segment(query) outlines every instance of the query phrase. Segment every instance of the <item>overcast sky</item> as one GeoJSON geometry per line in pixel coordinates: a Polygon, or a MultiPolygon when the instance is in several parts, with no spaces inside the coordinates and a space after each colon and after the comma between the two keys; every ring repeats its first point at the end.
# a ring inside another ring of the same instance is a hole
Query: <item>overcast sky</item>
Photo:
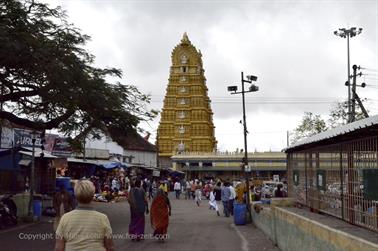
{"type": "MultiPolygon", "coordinates": [[[[243,148],[243,136],[242,125],[238,123],[242,118],[241,96],[227,93],[227,85],[240,85],[240,72],[257,76],[260,91],[246,94],[247,125],[249,133],[248,138],[248,151],[280,150],[286,146],[286,131],[292,131],[299,123],[305,111],[322,114],[326,120],[333,102],[341,101],[347,97],[347,89],[344,85],[347,74],[347,40],[336,36],[332,33],[339,28],[359,27],[363,28],[362,33],[350,40],[351,65],[356,64],[366,68],[361,72],[368,74],[358,79],[358,83],[366,82],[367,88],[358,88],[360,98],[368,98],[367,108],[372,115],[378,114],[378,0],[280,1],[185,1],[173,0],[169,1],[83,0],[48,1],[53,5],[61,5],[67,12],[69,20],[93,38],[86,47],[96,56],[96,65],[101,66],[109,66],[122,69],[124,73],[123,83],[136,85],[143,92],[151,95],[152,99],[151,108],[161,110],[168,81],[172,50],[180,41],[184,32],[188,33],[189,38],[194,46],[202,52],[207,85],[214,115],[215,132],[219,150],[233,151],[237,148],[243,148]]],[[[144,128],[152,133],[153,143],[160,117],[148,124],[143,124],[144,128]]]]}

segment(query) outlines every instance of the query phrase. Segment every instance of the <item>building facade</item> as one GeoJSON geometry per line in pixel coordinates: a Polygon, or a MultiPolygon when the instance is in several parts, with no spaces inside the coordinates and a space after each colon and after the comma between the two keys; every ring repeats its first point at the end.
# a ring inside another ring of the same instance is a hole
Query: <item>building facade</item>
{"type": "MultiPolygon", "coordinates": [[[[221,179],[238,180],[244,178],[244,173],[241,166],[244,153],[236,152],[229,153],[227,152],[215,152],[205,153],[186,152],[173,156],[172,157],[173,169],[186,172],[186,177],[190,179],[196,178],[203,179],[215,179],[219,178],[221,179]]],[[[248,154],[248,159],[251,169],[251,176],[256,179],[267,180],[272,180],[274,175],[278,175],[280,181],[286,181],[286,154],[282,152],[255,152],[248,154]]]]}
{"type": "Polygon", "coordinates": [[[216,140],[214,134],[214,126],[212,118],[213,114],[210,105],[210,100],[208,96],[202,60],[201,52],[192,45],[186,33],[184,33],[182,40],[174,49],[171,56],[172,60],[172,65],[170,69],[170,74],[162,111],[160,123],[158,128],[157,143],[159,151],[159,155],[162,165],[169,165],[170,157],[179,152],[189,151],[202,152],[213,152],[216,148],[216,140]]]}
{"type": "MultiPolygon", "coordinates": [[[[150,143],[149,141],[138,134],[133,135],[129,135],[125,137],[120,137],[117,142],[113,141],[110,137],[104,135],[99,139],[91,139],[86,141],[86,150],[91,149],[97,149],[97,154],[102,150],[107,150],[108,154],[107,159],[111,157],[116,157],[120,161],[125,163],[134,164],[138,164],[153,167],[157,167],[157,151],[156,146],[150,143]]],[[[89,158],[87,151],[86,152],[86,157],[89,158]]]]}

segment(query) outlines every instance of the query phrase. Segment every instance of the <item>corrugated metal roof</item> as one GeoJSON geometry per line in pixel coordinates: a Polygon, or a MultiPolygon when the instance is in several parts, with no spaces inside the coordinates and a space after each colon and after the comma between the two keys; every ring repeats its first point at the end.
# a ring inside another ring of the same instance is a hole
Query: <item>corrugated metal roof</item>
{"type": "MultiPolygon", "coordinates": [[[[44,156],[42,157],[47,158],[57,158],[57,157],[46,152],[43,152],[44,156]]],[[[33,154],[32,152],[26,151],[19,151],[19,153],[29,156],[32,156],[33,154]]],[[[42,151],[35,151],[34,153],[34,157],[41,157],[41,155],[42,151]]]]}
{"type": "Polygon", "coordinates": [[[317,142],[334,137],[346,134],[352,132],[356,130],[361,129],[378,124],[378,115],[376,115],[371,117],[350,123],[346,125],[335,128],[315,135],[299,141],[295,143],[287,148],[283,149],[283,151],[287,151],[294,148],[304,145],[312,143],[317,142]]]}

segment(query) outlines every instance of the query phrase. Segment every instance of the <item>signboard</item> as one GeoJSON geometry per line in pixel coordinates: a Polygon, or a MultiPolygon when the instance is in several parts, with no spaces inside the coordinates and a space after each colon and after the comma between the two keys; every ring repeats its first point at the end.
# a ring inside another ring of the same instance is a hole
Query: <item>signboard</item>
{"type": "Polygon", "coordinates": [[[245,165],[244,168],[245,168],[245,172],[251,172],[251,166],[245,165]]]}
{"type": "Polygon", "coordinates": [[[279,182],[279,175],[273,175],[273,181],[275,182],[279,182]]]}
{"type": "Polygon", "coordinates": [[[71,156],[72,150],[70,143],[69,143],[67,138],[57,137],[56,137],[54,141],[53,149],[52,150],[52,154],[58,156],[71,156]]]}
{"type": "Polygon", "coordinates": [[[295,186],[298,186],[299,184],[299,171],[297,170],[293,170],[293,181],[295,186]]]}
{"type": "Polygon", "coordinates": [[[316,178],[317,186],[318,189],[323,191],[327,190],[325,189],[326,187],[326,174],[325,170],[317,170],[317,174],[316,178]]]}
{"type": "Polygon", "coordinates": [[[35,147],[39,147],[43,144],[41,144],[40,132],[36,132],[31,130],[26,129],[22,129],[14,128],[14,146],[31,147],[32,147],[33,143],[32,142],[32,134],[35,133],[36,140],[35,143],[35,147]]]}
{"type": "Polygon", "coordinates": [[[377,183],[378,175],[378,169],[363,169],[363,185],[364,199],[371,200],[378,200],[378,181],[377,183]]]}
{"type": "Polygon", "coordinates": [[[160,171],[158,170],[153,170],[153,174],[151,174],[155,177],[160,177],[160,171]]]}
{"type": "Polygon", "coordinates": [[[45,142],[44,146],[46,151],[51,152],[53,151],[54,143],[55,145],[55,139],[60,136],[59,135],[53,134],[46,134],[45,137],[45,142]]]}

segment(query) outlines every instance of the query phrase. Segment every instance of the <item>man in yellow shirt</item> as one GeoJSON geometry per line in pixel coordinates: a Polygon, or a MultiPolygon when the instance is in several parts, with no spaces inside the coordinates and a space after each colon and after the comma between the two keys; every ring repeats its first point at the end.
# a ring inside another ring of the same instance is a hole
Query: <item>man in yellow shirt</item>
{"type": "Polygon", "coordinates": [[[168,193],[168,187],[166,182],[162,181],[161,182],[161,183],[159,187],[159,189],[162,189],[167,195],[168,193]]]}

